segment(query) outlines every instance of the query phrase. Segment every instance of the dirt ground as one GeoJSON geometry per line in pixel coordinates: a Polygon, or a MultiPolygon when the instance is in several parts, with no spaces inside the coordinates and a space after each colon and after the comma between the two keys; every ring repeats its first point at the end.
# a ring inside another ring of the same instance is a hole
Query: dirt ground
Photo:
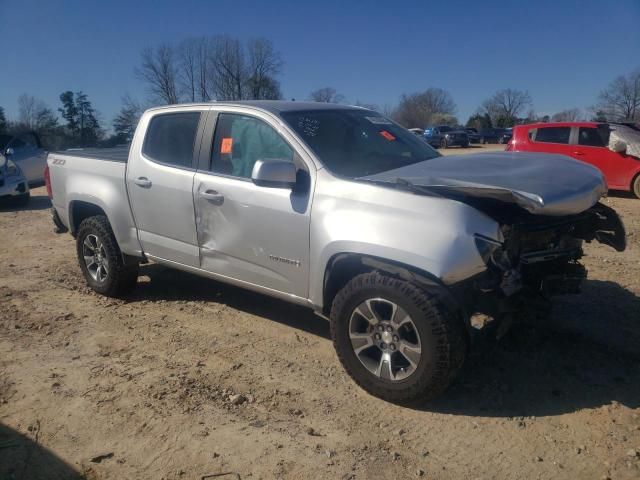
{"type": "Polygon", "coordinates": [[[263,296],[155,265],[143,266],[136,291],[124,301],[100,297],[87,288],[79,271],[72,236],[53,234],[45,188],[37,188],[27,208],[0,208],[0,478],[14,479],[200,479],[227,472],[221,479],[324,478],[332,479],[403,478],[454,479],[633,479],[640,477],[640,201],[622,194],[604,200],[622,214],[628,230],[629,249],[621,254],[600,245],[587,245],[585,262],[591,274],[582,295],[559,299],[551,319],[543,325],[518,325],[496,346],[475,346],[458,381],[438,400],[412,409],[387,403],[362,392],[341,369],[329,339],[328,324],[308,311],[263,296]]]}

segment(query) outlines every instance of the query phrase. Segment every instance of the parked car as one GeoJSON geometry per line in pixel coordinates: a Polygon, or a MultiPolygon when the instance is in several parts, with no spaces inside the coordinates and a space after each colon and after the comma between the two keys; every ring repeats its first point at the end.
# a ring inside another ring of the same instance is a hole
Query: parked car
{"type": "Polygon", "coordinates": [[[422,140],[376,112],[359,108],[307,102],[247,101],[168,106],[147,110],[140,120],[129,151],[84,151],[51,153],[48,159],[47,186],[60,221],[73,234],[80,268],[89,286],[102,295],[118,296],[135,286],[140,262],[152,261],[309,307],[329,320],[332,340],[345,370],[369,393],[394,402],[435,397],[446,388],[462,364],[472,335],[471,312],[492,314],[498,335],[521,310],[555,293],[576,293],[587,271],[579,264],[583,241],[597,240],[624,251],[624,228],[615,211],[597,201],[606,190],[601,174],[591,166],[550,155],[501,152],[443,157],[422,140]]]}
{"type": "Polygon", "coordinates": [[[640,198],[640,158],[631,154],[626,145],[610,145],[609,138],[612,130],[629,128],[621,125],[591,122],[563,122],[559,123],[540,123],[525,125],[514,126],[514,137],[506,149],[512,151],[544,152],[562,154],[592,165],[598,168],[604,175],[608,188],[616,190],[630,191],[640,198]]]}
{"type": "Polygon", "coordinates": [[[469,143],[474,144],[482,143],[481,142],[481,137],[480,135],[475,128],[466,128],[464,129],[467,133],[467,135],[469,139],[469,143]]]}
{"type": "Polygon", "coordinates": [[[5,149],[5,154],[0,154],[0,201],[5,202],[11,202],[20,205],[24,205],[28,203],[30,197],[30,193],[28,183],[22,171],[18,165],[5,155],[8,153],[11,154],[11,149],[5,149]]]}
{"type": "Polygon", "coordinates": [[[465,148],[469,146],[469,139],[467,133],[463,130],[458,130],[446,125],[439,125],[441,126],[436,126],[425,129],[424,135],[430,145],[437,148],[447,148],[453,146],[459,146],[465,148]]]}
{"type": "Polygon", "coordinates": [[[487,128],[489,129],[484,129],[479,132],[480,138],[480,143],[485,144],[497,143],[502,144],[506,144],[511,138],[512,133],[511,129],[499,128],[487,128]]]}
{"type": "Polygon", "coordinates": [[[44,182],[44,170],[46,165],[47,151],[43,149],[38,135],[34,132],[26,132],[18,135],[0,135],[0,151],[5,152],[7,148],[12,148],[11,161],[18,165],[29,183],[32,185],[44,182]]]}

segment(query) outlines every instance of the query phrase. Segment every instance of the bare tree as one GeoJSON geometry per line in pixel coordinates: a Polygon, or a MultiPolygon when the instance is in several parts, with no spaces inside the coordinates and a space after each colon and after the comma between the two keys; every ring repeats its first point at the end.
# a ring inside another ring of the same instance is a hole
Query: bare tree
{"type": "Polygon", "coordinates": [[[213,76],[213,89],[216,99],[221,100],[240,100],[245,98],[245,82],[247,70],[243,48],[239,40],[227,35],[215,37],[211,69],[213,76]]]}
{"type": "Polygon", "coordinates": [[[140,117],[144,111],[144,107],[137,101],[127,94],[122,99],[122,106],[118,115],[114,119],[112,123],[114,131],[117,137],[119,142],[129,142],[131,141],[140,117]]]}
{"type": "Polygon", "coordinates": [[[571,108],[558,112],[551,116],[551,121],[558,122],[572,122],[580,120],[584,118],[582,111],[578,108],[571,108]]]}
{"type": "Polygon", "coordinates": [[[43,101],[25,93],[18,98],[19,116],[20,127],[35,131],[48,130],[57,126],[57,118],[53,112],[43,101]]]}
{"type": "Polygon", "coordinates": [[[179,98],[177,82],[177,71],[176,56],[172,46],[165,44],[154,49],[149,47],[142,52],[142,64],[140,68],[136,69],[136,75],[148,84],[150,93],[157,99],[167,104],[174,104],[179,102],[179,98]]]}
{"type": "Polygon", "coordinates": [[[606,89],[601,92],[599,96],[599,102],[595,109],[603,112],[607,119],[615,121],[636,121],[640,120],[640,68],[626,75],[622,75],[613,80],[606,89]]]}
{"type": "Polygon", "coordinates": [[[309,99],[313,101],[327,103],[343,103],[345,100],[345,98],[342,94],[338,93],[336,89],[332,87],[325,87],[312,91],[309,96],[309,99]]]}
{"type": "Polygon", "coordinates": [[[440,88],[432,87],[423,92],[406,95],[402,95],[398,106],[393,113],[393,118],[407,128],[418,127],[422,128],[435,123],[457,123],[455,116],[456,106],[450,93],[440,88]]]}
{"type": "Polygon", "coordinates": [[[257,38],[249,41],[247,45],[247,53],[248,61],[247,96],[251,99],[280,99],[281,95],[279,85],[275,77],[280,74],[283,63],[280,53],[275,50],[271,41],[264,38],[257,38]]]}
{"type": "Polygon", "coordinates": [[[178,46],[176,54],[178,58],[178,67],[177,75],[180,91],[188,101],[195,102],[197,97],[199,73],[198,74],[199,64],[199,54],[198,49],[199,39],[193,38],[183,40],[178,46]]]}
{"type": "Polygon", "coordinates": [[[527,108],[532,106],[532,101],[528,92],[515,89],[507,88],[498,91],[483,103],[480,109],[481,113],[487,113],[490,117],[494,126],[507,127],[513,126],[516,123],[517,119],[527,108]]]}

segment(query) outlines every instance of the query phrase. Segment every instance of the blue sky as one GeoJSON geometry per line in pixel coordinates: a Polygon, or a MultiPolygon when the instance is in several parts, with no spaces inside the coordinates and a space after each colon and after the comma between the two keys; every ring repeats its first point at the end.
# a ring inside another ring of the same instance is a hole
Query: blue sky
{"type": "Polygon", "coordinates": [[[498,89],[508,87],[530,91],[537,113],[550,113],[572,107],[585,108],[595,103],[598,92],[616,76],[640,67],[640,0],[540,0],[533,2],[487,0],[467,2],[453,0],[423,1],[258,1],[64,1],[0,0],[0,34],[3,56],[0,78],[0,102],[11,119],[17,117],[17,97],[22,93],[32,94],[57,110],[59,94],[65,90],[83,90],[109,124],[119,109],[121,97],[126,93],[141,99],[146,96],[144,86],[133,74],[143,48],[192,36],[228,34],[244,39],[261,35],[272,40],[285,61],[281,84],[285,98],[305,99],[311,90],[328,85],[333,86],[350,101],[394,105],[401,94],[415,92],[434,86],[449,90],[457,104],[459,118],[464,122],[482,101],[498,89]]]}

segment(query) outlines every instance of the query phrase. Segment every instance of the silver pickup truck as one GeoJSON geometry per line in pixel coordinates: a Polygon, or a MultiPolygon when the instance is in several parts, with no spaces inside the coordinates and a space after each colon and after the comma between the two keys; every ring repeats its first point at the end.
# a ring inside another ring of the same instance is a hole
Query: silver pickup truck
{"type": "Polygon", "coordinates": [[[136,284],[139,264],[151,261],[310,307],[329,320],[333,342],[344,368],[365,390],[387,400],[401,402],[432,398],[445,389],[461,366],[470,343],[479,330],[470,318],[482,312],[497,336],[529,307],[557,293],[576,293],[587,272],[579,262],[584,241],[598,240],[620,251],[625,249],[625,229],[616,213],[598,201],[607,191],[601,174],[593,167],[562,156],[504,152],[443,157],[423,140],[376,112],[361,108],[312,103],[255,101],[171,106],[147,110],[141,118],[130,149],[74,151],[49,154],[46,177],[58,226],[74,235],[79,263],[88,284],[96,291],[109,296],[121,295],[136,284]]]}

